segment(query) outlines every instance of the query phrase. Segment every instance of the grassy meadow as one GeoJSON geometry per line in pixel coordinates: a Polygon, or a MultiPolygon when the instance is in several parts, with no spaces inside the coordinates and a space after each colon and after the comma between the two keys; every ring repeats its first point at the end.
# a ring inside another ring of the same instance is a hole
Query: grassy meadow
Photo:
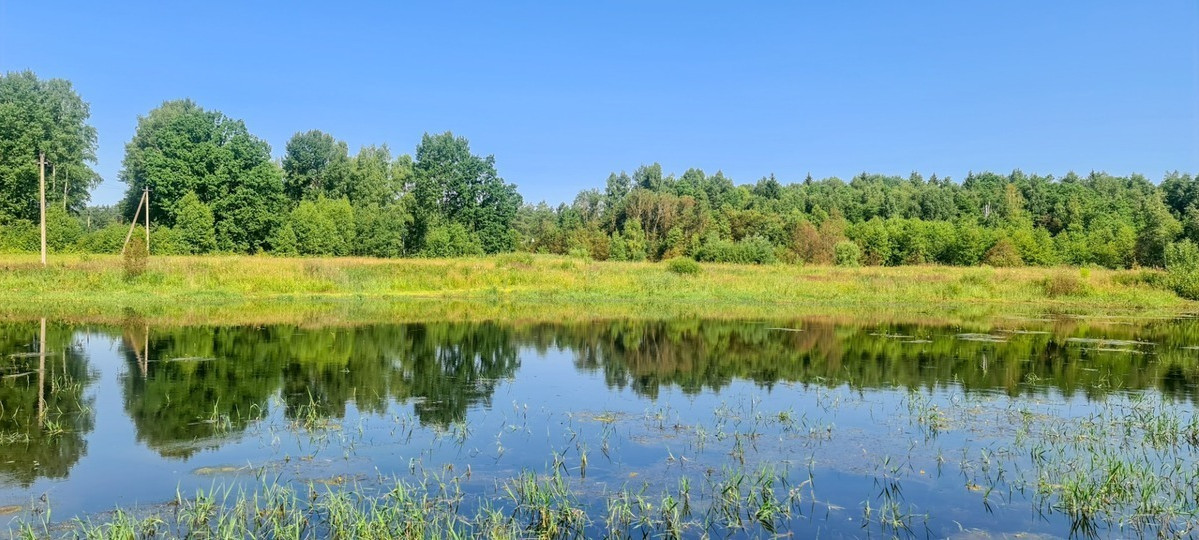
{"type": "Polygon", "coordinates": [[[457,259],[285,258],[265,256],[152,256],[146,273],[127,280],[119,256],[52,255],[48,269],[42,269],[35,254],[0,256],[0,316],[10,318],[51,317],[78,321],[111,322],[137,316],[160,323],[255,323],[284,322],[324,324],[437,319],[492,320],[551,320],[625,317],[646,318],[689,316],[720,317],[783,317],[818,313],[949,320],[987,316],[1056,314],[1170,316],[1193,309],[1194,304],[1153,285],[1154,271],[1032,267],[1014,268],[919,266],[850,268],[822,266],[701,264],[696,274],[675,273],[668,263],[598,262],[569,257],[519,254],[457,259]]]}

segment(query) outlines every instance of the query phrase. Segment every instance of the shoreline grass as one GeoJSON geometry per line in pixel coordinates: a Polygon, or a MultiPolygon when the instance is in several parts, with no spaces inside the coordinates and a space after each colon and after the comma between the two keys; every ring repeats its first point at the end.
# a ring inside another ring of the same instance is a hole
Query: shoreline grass
{"type": "Polygon", "coordinates": [[[46,317],[82,322],[117,322],[133,313],[157,323],[360,323],[447,318],[470,320],[569,320],[615,318],[722,317],[785,317],[818,313],[867,313],[899,317],[914,315],[971,320],[1001,314],[1029,315],[1053,314],[1168,317],[1193,310],[1199,305],[1149,284],[1155,272],[1062,267],[1014,268],[916,266],[851,268],[818,266],[702,264],[696,274],[678,274],[662,263],[598,262],[569,257],[519,254],[457,259],[288,258],[260,256],[202,256],[152,257],[146,274],[127,281],[118,256],[66,255],[52,257],[49,267],[43,270],[33,254],[0,256],[0,317],[11,319],[46,317]]]}

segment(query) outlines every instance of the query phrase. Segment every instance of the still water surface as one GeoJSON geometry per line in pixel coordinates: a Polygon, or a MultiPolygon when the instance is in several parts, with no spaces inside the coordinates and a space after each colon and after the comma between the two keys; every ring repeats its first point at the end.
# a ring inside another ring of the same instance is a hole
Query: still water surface
{"type": "Polygon", "coordinates": [[[1193,320],[1109,321],[1002,319],[965,327],[812,319],[767,321],[685,320],[663,322],[613,321],[566,324],[431,323],[328,328],[278,326],[155,328],[133,321],[119,328],[47,324],[42,355],[40,323],[7,323],[0,326],[0,500],[15,523],[48,506],[56,523],[120,507],[151,512],[180,495],[234,484],[251,489],[265,481],[314,486],[349,486],[367,493],[398,480],[461,475],[460,484],[473,498],[503,506],[503,484],[525,471],[561,475],[593,518],[585,534],[602,535],[604,507],[615,493],[676,493],[684,477],[696,487],[691,535],[758,535],[974,537],[1028,533],[1053,537],[1186,533],[1195,522],[1199,435],[1193,416],[1199,370],[1199,322],[1193,320]],[[718,496],[744,475],[744,521],[712,510],[718,496]],[[761,485],[788,511],[760,518],[761,485]],[[1158,480],[1151,485],[1102,471],[1115,467],[1158,480]],[[1104,504],[1080,512],[1078,494],[1104,504]]]}

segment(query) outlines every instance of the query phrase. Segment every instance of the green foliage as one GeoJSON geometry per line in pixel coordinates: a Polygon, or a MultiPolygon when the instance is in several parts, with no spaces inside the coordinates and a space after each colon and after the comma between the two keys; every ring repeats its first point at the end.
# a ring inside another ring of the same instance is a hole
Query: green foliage
{"type": "Polygon", "coordinates": [[[868,265],[881,265],[888,264],[892,253],[892,243],[889,232],[881,219],[876,216],[869,221],[859,224],[851,229],[850,236],[862,249],[862,261],[868,265]]]}
{"type": "Polygon", "coordinates": [[[1095,220],[1086,234],[1087,238],[1086,242],[1090,257],[1084,262],[1097,264],[1110,268],[1127,268],[1133,266],[1136,242],[1136,232],[1131,224],[1116,220],[1109,216],[1095,220]]]}
{"type": "Polygon", "coordinates": [[[1136,261],[1142,265],[1160,267],[1165,264],[1165,249],[1172,242],[1184,231],[1180,222],[1171,214],[1165,204],[1158,197],[1151,197],[1144,202],[1142,215],[1143,223],[1137,236],[1135,245],[1136,261]]]}
{"type": "Polygon", "coordinates": [[[701,266],[694,260],[687,257],[677,257],[668,260],[666,263],[668,271],[681,275],[693,275],[701,272],[701,266]]]}
{"type": "Polygon", "coordinates": [[[581,260],[585,262],[590,262],[592,259],[590,253],[587,249],[580,247],[571,249],[568,253],[568,256],[572,258],[581,260]]]}
{"type": "Polygon", "coordinates": [[[174,228],[160,226],[151,228],[150,250],[156,255],[186,255],[191,253],[192,246],[187,240],[182,232],[174,228]]]}
{"type": "Polygon", "coordinates": [[[176,226],[181,203],[187,193],[192,192],[211,209],[214,218],[216,246],[223,251],[254,252],[264,248],[270,232],[279,222],[286,204],[283,188],[283,171],[271,159],[269,145],[249,133],[243,122],[229,118],[216,111],[206,111],[190,100],[167,102],[140,119],[134,138],[128,143],[120,177],[129,187],[122,205],[125,218],[132,218],[145,186],[151,189],[150,220],[158,225],[176,226]]]}
{"type": "Polygon", "coordinates": [[[344,197],[359,206],[386,206],[398,200],[405,187],[404,183],[410,175],[411,163],[407,156],[396,163],[397,170],[393,171],[390,149],[386,145],[363,147],[353,159],[348,181],[340,190],[331,193],[331,196],[344,197]],[[397,169],[407,167],[408,171],[402,172],[397,169]]]}
{"type": "Polygon", "coordinates": [[[1006,237],[1002,237],[988,250],[984,258],[983,263],[995,267],[1017,267],[1023,265],[1023,260],[1018,248],[1012,240],[1006,237]]]}
{"type": "Polygon", "coordinates": [[[286,221],[284,224],[276,228],[270,240],[270,244],[272,253],[282,256],[294,256],[299,255],[299,241],[290,221],[286,221]]]}
{"type": "Polygon", "coordinates": [[[686,256],[715,261],[832,263],[882,265],[1099,265],[1110,268],[1166,265],[1166,246],[1185,238],[1199,242],[1199,180],[1189,174],[1169,173],[1158,187],[1140,175],[1118,177],[1099,172],[1056,178],[1022,173],[972,173],[960,182],[913,173],[907,177],[862,173],[847,181],[835,177],[788,184],[772,175],[740,186],[724,175],[690,168],[677,178],[656,162],[610,175],[603,189],[584,189],[569,205],[523,205],[515,186],[500,178],[493,156],[474,155],[466,138],[449,133],[423,135],[413,154],[394,157],[387,145],[366,145],[351,157],[347,144],[322,131],[297,132],[288,142],[279,165],[271,160],[269,145],[251,134],[243,122],[185,100],[166,102],[139,119],[135,136],[128,142],[120,176],[129,188],[118,209],[85,208],[88,192],[100,179],[86,164],[94,162],[96,131],[87,125],[89,109],[65,80],[40,81],[31,71],[0,76],[0,204],[1,250],[29,250],[28,224],[37,217],[35,155],[43,150],[51,163],[47,192],[51,208],[67,209],[50,215],[50,249],[111,251],[113,233],[106,228],[118,218],[131,219],[144,188],[151,188],[150,221],[167,231],[163,246],[173,246],[173,234],[186,253],[274,251],[281,254],[399,256],[515,251],[563,254],[584,250],[594,260],[660,260],[686,256]],[[857,244],[857,256],[836,248],[848,239],[857,244]],[[84,235],[79,219],[94,219],[84,235]]]}
{"type": "Polygon", "coordinates": [[[0,251],[9,252],[36,252],[40,250],[40,232],[36,224],[27,220],[14,220],[4,224],[0,224],[0,251]]]}
{"type": "Polygon", "coordinates": [[[284,172],[284,190],[288,197],[294,200],[317,197],[321,195],[335,197],[343,193],[349,181],[350,169],[350,160],[346,143],[337,140],[332,136],[316,129],[302,133],[297,133],[288,141],[282,161],[282,168],[284,172]]]}
{"type": "Polygon", "coordinates": [[[1188,240],[1183,240],[1178,242],[1172,243],[1166,247],[1165,256],[1166,268],[1171,271],[1176,270],[1180,270],[1187,271],[1199,269],[1199,247],[1195,243],[1188,240]]]}
{"type": "Polygon", "coordinates": [[[593,260],[608,260],[611,255],[611,240],[609,236],[601,231],[593,229],[578,229],[567,239],[570,244],[587,251],[593,260]]]}
{"type": "Polygon", "coordinates": [[[615,234],[611,236],[610,247],[610,260],[617,261],[630,261],[630,252],[622,234],[615,234]]]}
{"type": "Polygon", "coordinates": [[[88,231],[91,231],[103,228],[120,221],[120,213],[118,207],[114,205],[101,205],[99,206],[89,206],[83,209],[79,214],[79,218],[85,225],[88,231]]]}
{"type": "Polygon", "coordinates": [[[1160,191],[1141,176],[1115,177],[1101,173],[1057,179],[1014,171],[1008,175],[989,173],[972,174],[959,184],[946,178],[901,177],[861,174],[846,183],[836,177],[787,185],[768,177],[751,186],[737,186],[721,174],[710,176],[691,168],[680,179],[664,173],[657,164],[640,167],[632,174],[612,173],[605,191],[589,190],[580,193],[573,205],[524,207],[515,222],[522,240],[537,252],[564,253],[578,245],[565,240],[594,233],[607,235],[612,259],[636,259],[627,240],[639,237],[628,225],[635,219],[645,239],[647,259],[662,259],[684,254],[697,255],[704,245],[710,258],[714,250],[753,236],[766,239],[784,260],[824,264],[834,263],[834,245],[848,237],[859,245],[861,263],[878,265],[935,264],[972,266],[982,264],[992,248],[1006,238],[997,256],[1012,244],[1021,261],[1001,261],[1005,264],[1049,266],[1064,263],[1122,268],[1142,263],[1160,267],[1162,245],[1188,233],[1199,239],[1199,197],[1193,177],[1173,173],[1160,191]],[[1157,199],[1168,186],[1165,205],[1157,199]]]}
{"type": "Polygon", "coordinates": [[[662,257],[669,259],[681,256],[686,250],[686,245],[683,230],[676,226],[669,229],[662,247],[663,252],[662,257]]]}
{"type": "Polygon", "coordinates": [[[185,247],[185,253],[200,254],[210,252],[216,248],[215,225],[214,219],[211,209],[201,201],[195,193],[190,191],[179,201],[175,230],[179,233],[180,239],[185,247]]]}
{"type": "Polygon", "coordinates": [[[433,249],[427,249],[435,226],[441,223],[457,223],[469,234],[478,236],[474,241],[486,254],[515,250],[516,234],[511,228],[522,199],[513,184],[507,184],[496,173],[494,156],[481,157],[472,154],[467,140],[447,132],[439,135],[425,134],[417,148],[413,170],[413,194],[415,198],[413,243],[427,254],[437,252],[444,248],[445,229],[436,240],[444,244],[433,249]]]}
{"type": "Polygon", "coordinates": [[[855,267],[860,265],[861,250],[855,242],[844,240],[837,243],[834,247],[834,261],[837,266],[850,267],[855,267]]]}
{"type": "Polygon", "coordinates": [[[456,257],[482,254],[483,250],[478,241],[461,223],[453,222],[454,223],[436,225],[427,232],[425,246],[422,255],[426,257],[456,257]]]}
{"type": "Polygon", "coordinates": [[[1010,229],[1007,236],[1021,256],[1022,262],[1029,265],[1046,266],[1058,263],[1058,257],[1052,239],[1044,229],[1034,229],[1029,226],[1022,226],[1010,229]]]}
{"type": "Polygon", "coordinates": [[[737,263],[744,264],[771,264],[778,261],[772,244],[764,238],[758,236],[754,236],[738,242],[720,239],[704,243],[696,252],[696,260],[707,262],[737,263]]]}
{"type": "MultiPolygon", "coordinates": [[[[354,244],[356,231],[354,220],[354,210],[346,199],[328,199],[321,196],[314,200],[304,200],[293,210],[286,221],[294,235],[296,252],[301,255],[336,256],[349,255],[354,244]]],[[[275,240],[285,245],[287,240],[276,236],[275,240]]]]}
{"type": "Polygon", "coordinates": [[[644,261],[647,257],[647,246],[645,234],[639,219],[633,219],[626,222],[621,236],[626,254],[625,258],[619,260],[644,261]]]}
{"type": "Polygon", "coordinates": [[[21,219],[36,223],[39,219],[39,168],[36,161],[40,151],[44,153],[48,164],[46,170],[46,201],[50,207],[62,207],[65,182],[68,211],[77,212],[86,204],[89,190],[99,184],[100,178],[87,164],[96,162],[97,132],[88,122],[91,109],[75,92],[70,82],[62,79],[41,80],[31,71],[0,74],[0,222],[21,219]]]}
{"type": "Polygon", "coordinates": [[[948,259],[951,264],[963,266],[976,266],[982,263],[987,251],[995,242],[993,232],[981,226],[973,220],[963,220],[954,225],[957,232],[957,241],[953,249],[953,253],[948,259]]]}
{"type": "Polygon", "coordinates": [[[1193,300],[1199,300],[1199,246],[1189,240],[1183,240],[1166,246],[1164,253],[1165,262],[1167,270],[1166,279],[1166,285],[1181,297],[1193,300]]]}
{"type": "MultiPolygon", "coordinates": [[[[55,252],[73,251],[77,246],[78,241],[83,235],[83,226],[78,219],[70,214],[60,206],[50,206],[46,213],[46,235],[48,251],[55,252]]],[[[40,230],[38,233],[40,245],[40,230]]]]}
{"type": "Polygon", "coordinates": [[[124,275],[126,280],[132,280],[144,274],[148,265],[149,251],[143,236],[144,230],[138,231],[131,237],[123,255],[122,259],[124,275]]]}
{"type": "Polygon", "coordinates": [[[412,224],[412,217],[401,204],[392,204],[382,207],[372,204],[356,211],[357,237],[354,252],[357,254],[378,257],[400,257],[405,255],[405,241],[412,224]]]}
{"type": "Polygon", "coordinates": [[[103,253],[112,254],[119,253],[128,232],[128,225],[112,223],[104,227],[87,232],[79,240],[78,245],[80,250],[87,253],[103,253]]]}

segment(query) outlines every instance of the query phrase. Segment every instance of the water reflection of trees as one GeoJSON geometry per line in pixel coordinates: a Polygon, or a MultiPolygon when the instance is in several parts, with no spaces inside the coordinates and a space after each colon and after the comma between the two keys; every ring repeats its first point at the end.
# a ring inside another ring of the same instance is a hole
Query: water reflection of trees
{"type": "Polygon", "coordinates": [[[74,336],[74,328],[50,323],[45,328],[45,355],[40,354],[41,323],[0,323],[0,450],[0,473],[26,487],[39,477],[64,478],[87,451],[86,435],[94,429],[93,402],[84,392],[95,378],[74,336]]]}
{"type": "Polygon", "coordinates": [[[616,322],[557,329],[554,345],[573,350],[579,369],[601,373],[612,387],[628,387],[640,394],[655,397],[662,386],[676,386],[689,393],[721,388],[734,379],[750,380],[766,386],[782,381],[874,388],[885,387],[929,388],[957,383],[967,390],[997,390],[1013,395],[1053,389],[1067,395],[1081,394],[1096,399],[1111,391],[1154,388],[1175,399],[1195,400],[1195,386],[1199,379],[1199,351],[1185,348],[1199,343],[1199,326],[1194,321],[1156,322],[1133,326],[1013,323],[1003,327],[943,328],[900,325],[883,327],[833,323],[817,319],[782,323],[748,323],[731,321],[692,321],[645,323],[616,322]],[[1138,341],[1146,344],[1094,343],[1090,339],[1138,341]],[[958,337],[967,333],[994,335],[999,339],[958,337]]]}
{"type": "MultiPolygon", "coordinates": [[[[1099,398],[1114,389],[1156,388],[1171,397],[1193,400],[1199,373],[1199,351],[1183,348],[1199,344],[1199,325],[1192,321],[1154,321],[1130,326],[1090,325],[1080,320],[1051,323],[1016,321],[1004,325],[969,328],[861,325],[818,318],[783,322],[705,321],[636,322],[616,321],[563,324],[430,323],[319,329],[280,326],[153,329],[135,323],[122,328],[122,350],[128,367],[124,385],[126,409],[142,441],[164,455],[187,456],[206,445],[219,444],[223,435],[239,432],[270,405],[272,396],[280,396],[285,416],[343,417],[350,405],[369,413],[383,412],[395,401],[409,402],[422,423],[442,426],[462,419],[470,408],[488,403],[499,380],[513,376],[520,364],[519,349],[568,349],[579,370],[601,375],[608,385],[652,397],[668,386],[690,393],[721,389],[735,380],[748,380],[767,387],[784,381],[835,386],[929,388],[954,384],[970,390],[1002,391],[1012,395],[1053,390],[1099,398]],[[1081,343],[1071,338],[1102,338],[1149,342],[1157,345],[1106,345],[1081,343]],[[954,336],[968,332],[1004,336],[1003,342],[966,340],[954,336]],[[1125,348],[1147,353],[1100,351],[1095,348],[1125,348]],[[1000,330],[1021,330],[1045,333],[1000,334],[1000,330]]],[[[6,380],[1,404],[29,403],[31,396],[8,395],[26,387],[6,380]]],[[[67,350],[68,375],[80,381],[86,371],[81,357],[67,350]]],[[[27,335],[5,345],[11,350],[30,347],[27,335]]],[[[19,425],[4,425],[7,431],[29,432],[28,417],[19,425]]]]}
{"type": "Polygon", "coordinates": [[[221,436],[240,431],[264,410],[275,393],[281,397],[286,417],[312,415],[341,418],[350,402],[365,412],[383,412],[393,400],[411,400],[416,414],[422,423],[444,425],[463,419],[469,407],[488,402],[498,379],[511,377],[520,363],[512,328],[493,324],[458,324],[444,323],[322,329],[283,327],[190,328],[155,330],[135,326],[124,330],[122,350],[129,370],[124,382],[126,409],[137,429],[139,439],[166,456],[187,457],[204,446],[218,444],[221,436]]]}
{"type": "Polygon", "coordinates": [[[280,380],[279,369],[258,350],[257,343],[270,340],[271,329],[207,328],[188,328],[160,331],[133,324],[124,328],[121,350],[130,368],[124,379],[126,411],[135,425],[138,439],[164,455],[187,457],[202,447],[217,445],[221,435],[243,429],[259,412],[264,411],[280,380]]]}

